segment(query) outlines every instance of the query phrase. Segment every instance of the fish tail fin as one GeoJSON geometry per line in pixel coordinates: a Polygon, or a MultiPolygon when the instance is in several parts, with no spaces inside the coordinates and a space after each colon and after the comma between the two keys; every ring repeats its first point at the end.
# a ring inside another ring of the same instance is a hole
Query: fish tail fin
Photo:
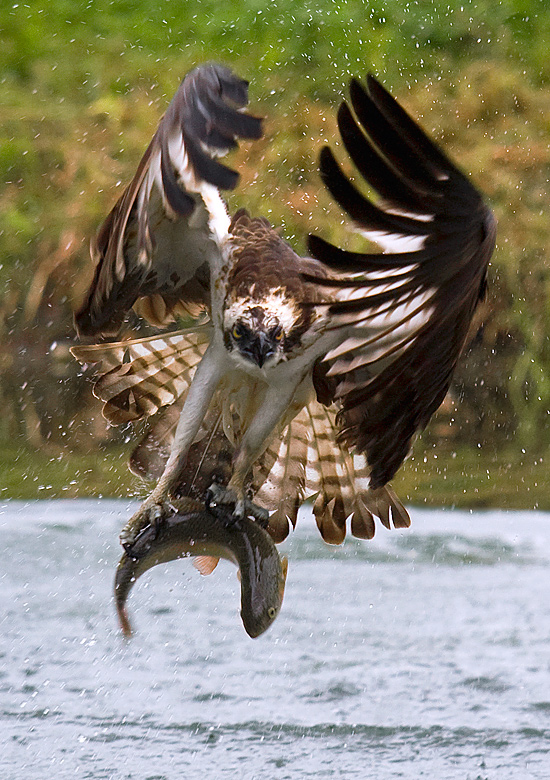
{"type": "Polygon", "coordinates": [[[124,637],[127,639],[131,638],[133,633],[131,625],[126,608],[124,605],[117,604],[117,613],[119,620],[119,624],[122,631],[124,637]]]}

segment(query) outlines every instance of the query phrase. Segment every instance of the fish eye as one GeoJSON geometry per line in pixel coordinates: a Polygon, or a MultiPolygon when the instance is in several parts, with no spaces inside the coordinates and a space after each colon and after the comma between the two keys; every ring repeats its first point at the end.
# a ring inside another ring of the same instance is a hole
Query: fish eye
{"type": "Polygon", "coordinates": [[[268,610],[268,614],[269,618],[273,619],[276,617],[277,611],[274,607],[270,607],[268,610]]]}

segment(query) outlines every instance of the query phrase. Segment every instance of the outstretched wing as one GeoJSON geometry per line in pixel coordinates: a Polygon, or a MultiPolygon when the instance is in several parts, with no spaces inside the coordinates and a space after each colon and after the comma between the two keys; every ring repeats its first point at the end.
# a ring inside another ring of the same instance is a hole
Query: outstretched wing
{"type": "Polygon", "coordinates": [[[496,221],[477,190],[373,77],[368,77],[366,89],[354,79],[350,89],[352,110],[343,102],[338,114],[339,129],[345,148],[364,180],[381,196],[376,206],[358,190],[342,172],[329,148],[322,149],[320,164],[323,181],[339,205],[352,217],[360,232],[383,248],[381,255],[345,252],[314,235],[309,238],[310,253],[330,272],[330,280],[314,274],[305,277],[317,287],[319,299],[334,301],[329,309],[331,326],[340,337],[338,346],[326,354],[333,391],[332,399],[341,402],[338,420],[342,442],[366,454],[371,470],[370,487],[380,488],[392,478],[409,451],[413,436],[426,425],[446,394],[475,309],[486,288],[487,267],[495,245],[496,221]]]}
{"type": "Polygon", "coordinates": [[[220,262],[220,243],[229,228],[229,219],[218,189],[234,189],[239,178],[237,173],[214,159],[237,146],[237,139],[254,139],[262,136],[261,119],[245,113],[248,84],[222,65],[208,64],[196,68],[184,78],[139,165],[136,174],[101,227],[91,249],[92,258],[97,264],[94,278],[84,303],[74,318],[79,335],[116,334],[127,312],[140,297],[153,296],[154,305],[144,305],[143,313],[154,313],[159,325],[178,307],[192,307],[209,305],[210,266],[220,262]]]}
{"type": "Polygon", "coordinates": [[[103,415],[112,425],[121,425],[154,415],[163,407],[172,405],[185,395],[197,365],[203,357],[210,338],[209,329],[205,326],[177,331],[162,336],[128,340],[120,342],[76,346],[71,348],[71,353],[81,364],[98,364],[93,389],[94,395],[104,402],[103,415]]]}

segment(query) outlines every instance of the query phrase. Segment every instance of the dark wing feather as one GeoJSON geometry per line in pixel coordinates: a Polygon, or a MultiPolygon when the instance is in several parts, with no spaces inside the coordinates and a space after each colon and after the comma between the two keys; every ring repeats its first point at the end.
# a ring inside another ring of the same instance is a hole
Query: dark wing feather
{"type": "Polygon", "coordinates": [[[350,87],[353,111],[344,103],[338,114],[339,129],[346,149],[364,179],[381,197],[377,204],[372,203],[343,174],[328,147],[320,153],[321,178],[337,202],[346,210],[366,237],[382,246],[382,254],[356,253],[341,250],[316,236],[310,236],[309,251],[329,273],[325,278],[311,273],[306,279],[317,287],[318,301],[332,301],[329,310],[331,326],[339,337],[338,345],[327,354],[328,375],[335,383],[334,398],[342,404],[338,419],[342,442],[366,453],[371,469],[371,487],[378,488],[390,481],[409,451],[413,436],[426,425],[446,394],[476,307],[485,292],[487,267],[495,245],[496,221],[478,191],[373,77],[368,77],[367,89],[354,80],[350,87]]]}
{"type": "Polygon", "coordinates": [[[95,275],[85,301],[74,318],[79,335],[116,334],[128,310],[139,297],[161,294],[171,310],[177,301],[203,305],[208,303],[208,268],[220,258],[217,242],[230,224],[217,189],[233,189],[238,181],[238,174],[215,159],[237,146],[237,139],[256,139],[262,135],[261,120],[242,111],[247,103],[247,84],[222,65],[208,64],[195,69],[184,78],[139,165],[136,174],[101,227],[91,249],[92,258],[96,264],[95,275]],[[221,221],[214,227],[213,222],[220,214],[221,221]]]}

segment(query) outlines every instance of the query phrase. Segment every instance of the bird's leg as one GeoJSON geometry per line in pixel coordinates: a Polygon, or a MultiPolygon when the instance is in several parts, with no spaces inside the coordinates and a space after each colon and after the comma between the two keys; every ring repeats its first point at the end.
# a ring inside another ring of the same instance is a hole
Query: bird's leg
{"type": "Polygon", "coordinates": [[[269,520],[269,512],[264,508],[254,503],[246,494],[246,479],[253,465],[266,448],[273,433],[291,402],[296,390],[296,384],[288,383],[287,388],[282,390],[280,386],[269,388],[263,402],[253,418],[244,435],[234,459],[232,475],[228,485],[224,486],[214,482],[207,491],[206,498],[207,507],[215,504],[216,506],[233,505],[233,521],[249,516],[256,520],[261,526],[266,527],[269,520]]]}
{"type": "Polygon", "coordinates": [[[170,503],[170,494],[177,481],[185,462],[190,447],[199,429],[223,373],[209,346],[198,366],[189,388],[176,430],[171,452],[163,473],[153,491],[121,531],[120,542],[128,551],[140,532],[149,525],[157,526],[174,511],[170,503]]]}

